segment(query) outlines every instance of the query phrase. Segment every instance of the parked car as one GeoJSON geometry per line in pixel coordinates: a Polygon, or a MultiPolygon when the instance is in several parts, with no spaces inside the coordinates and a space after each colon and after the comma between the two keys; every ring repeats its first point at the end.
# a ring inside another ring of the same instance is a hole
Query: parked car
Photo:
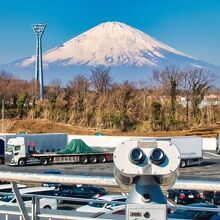
{"type": "Polygon", "coordinates": [[[97,212],[106,213],[116,213],[120,211],[122,211],[124,214],[125,204],[114,204],[108,203],[109,201],[114,202],[125,202],[127,198],[127,196],[119,195],[107,195],[97,198],[98,202],[89,202],[88,205],[82,206],[76,209],[76,211],[84,212],[88,212],[99,213],[97,212]]]}
{"type": "MultiPolygon", "coordinates": [[[[12,185],[10,184],[1,184],[0,187],[0,193],[8,193],[12,192],[12,185]]],[[[20,189],[25,188],[28,186],[21,184],[17,184],[17,187],[20,189]]]]}
{"type": "Polygon", "coordinates": [[[167,192],[167,198],[172,200],[177,204],[189,204],[197,202],[201,202],[202,200],[202,199],[199,192],[195,190],[189,190],[173,189],[169,189],[167,192]]]}
{"type": "Polygon", "coordinates": [[[220,192],[216,191],[204,191],[203,193],[204,199],[214,204],[220,204],[220,192]]]}
{"type": "MultiPolygon", "coordinates": [[[[46,169],[48,170],[44,170],[43,173],[44,174],[45,174],[60,175],[61,173],[62,172],[56,169],[46,169]]],[[[42,186],[51,187],[58,187],[62,184],[56,183],[43,183],[42,186]]]]}
{"type": "Polygon", "coordinates": [[[212,204],[204,203],[194,203],[186,206],[193,207],[199,207],[202,209],[200,210],[188,210],[178,209],[172,213],[168,215],[168,218],[183,219],[189,219],[206,220],[210,220],[211,217],[215,215],[216,215],[217,212],[207,211],[206,212],[206,208],[217,208],[217,206],[212,204]]]}
{"type": "MultiPolygon", "coordinates": [[[[93,186],[70,186],[62,185],[60,186],[55,188],[55,195],[65,197],[77,198],[88,199],[100,198],[99,197],[109,194],[102,188],[101,188],[93,186]]],[[[73,201],[75,203],[86,204],[89,202],[85,202],[73,201]]],[[[68,201],[70,202],[69,199],[68,201]]],[[[64,200],[63,201],[64,203],[64,200]]]]}
{"type": "Polygon", "coordinates": [[[220,220],[220,212],[218,213],[217,214],[212,216],[210,219],[211,220],[220,220]]]}
{"type": "MultiPolygon", "coordinates": [[[[25,205],[28,207],[31,207],[32,203],[32,197],[30,196],[28,196],[28,194],[33,195],[47,195],[52,196],[54,195],[54,191],[52,188],[48,187],[33,187],[29,188],[19,189],[21,195],[25,205]]],[[[40,208],[55,209],[57,209],[57,200],[52,198],[41,198],[40,201],[40,208]]],[[[2,195],[4,196],[0,197],[0,205],[15,205],[17,202],[15,197],[13,196],[15,195],[10,195],[6,194],[8,195],[2,195]]]]}

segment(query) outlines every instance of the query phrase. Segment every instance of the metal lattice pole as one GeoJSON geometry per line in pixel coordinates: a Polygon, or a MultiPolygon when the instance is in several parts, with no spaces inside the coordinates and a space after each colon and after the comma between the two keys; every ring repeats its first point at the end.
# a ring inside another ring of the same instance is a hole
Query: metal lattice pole
{"type": "Polygon", "coordinates": [[[39,96],[40,100],[43,100],[43,89],[44,85],[43,80],[43,70],[42,53],[42,36],[47,25],[45,24],[33,24],[32,27],[34,31],[36,38],[36,58],[35,75],[35,92],[37,92],[38,84],[39,82],[39,96]]]}

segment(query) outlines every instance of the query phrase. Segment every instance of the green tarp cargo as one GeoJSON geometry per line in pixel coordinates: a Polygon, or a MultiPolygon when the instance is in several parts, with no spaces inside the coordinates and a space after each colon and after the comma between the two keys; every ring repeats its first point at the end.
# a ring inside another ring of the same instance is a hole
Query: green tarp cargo
{"type": "Polygon", "coordinates": [[[87,145],[83,140],[79,139],[73,139],[67,146],[65,149],[59,151],[58,153],[61,154],[78,154],[95,153],[101,153],[102,151],[95,148],[92,148],[87,145]]]}

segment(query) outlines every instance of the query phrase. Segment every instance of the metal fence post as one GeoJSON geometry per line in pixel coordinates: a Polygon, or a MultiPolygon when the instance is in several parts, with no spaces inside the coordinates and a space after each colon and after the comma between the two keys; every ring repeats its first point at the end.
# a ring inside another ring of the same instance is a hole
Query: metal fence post
{"type": "Polygon", "coordinates": [[[20,192],[17,186],[17,183],[13,182],[11,182],[12,186],[12,189],[16,199],[19,206],[20,212],[21,210],[21,214],[24,220],[30,220],[28,214],[27,210],[22,199],[20,192]]]}
{"type": "Polygon", "coordinates": [[[33,196],[32,199],[32,211],[31,220],[39,220],[38,214],[40,213],[39,202],[39,198],[37,196],[33,196]]]}

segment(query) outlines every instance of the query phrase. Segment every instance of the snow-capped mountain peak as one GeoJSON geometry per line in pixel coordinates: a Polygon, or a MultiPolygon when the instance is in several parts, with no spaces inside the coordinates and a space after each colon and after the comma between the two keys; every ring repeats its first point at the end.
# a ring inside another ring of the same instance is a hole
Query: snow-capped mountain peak
{"type": "MultiPolygon", "coordinates": [[[[166,54],[169,53],[180,56],[189,57],[181,52],[156,40],[143,32],[123,23],[117,22],[107,22],[99,25],[68,41],[62,45],[44,53],[43,58],[45,66],[55,63],[59,63],[61,66],[84,65],[94,66],[98,65],[113,66],[125,65],[145,66],[143,65],[157,66],[160,59],[166,59],[166,54]]],[[[31,65],[35,62],[35,56],[24,60],[21,64],[23,67],[31,65]]]]}
{"type": "MultiPolygon", "coordinates": [[[[110,73],[114,80],[119,81],[129,80],[134,81],[146,80],[151,74],[154,68],[162,69],[166,66],[174,65],[181,68],[198,68],[202,67],[210,70],[219,71],[219,67],[210,64],[187,55],[157,40],[145,33],[126,24],[118,22],[105,22],[73,38],[59,46],[47,51],[43,54],[44,78],[46,83],[56,78],[60,78],[63,82],[67,82],[73,79],[74,75],[81,74],[90,74],[93,67],[101,65],[110,67],[110,73]]],[[[35,55],[31,57],[8,64],[2,65],[1,64],[0,69],[11,72],[25,79],[34,79],[35,55]]]]}

